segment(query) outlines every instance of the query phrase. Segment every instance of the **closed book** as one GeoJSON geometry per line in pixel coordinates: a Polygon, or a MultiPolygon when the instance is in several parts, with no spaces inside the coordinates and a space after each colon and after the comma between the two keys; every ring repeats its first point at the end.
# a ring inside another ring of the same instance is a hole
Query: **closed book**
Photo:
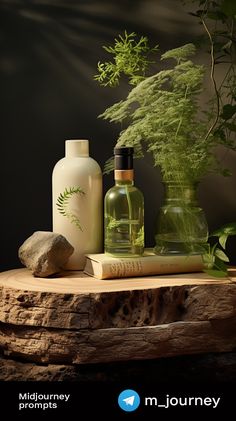
{"type": "Polygon", "coordinates": [[[90,254],[86,255],[86,260],[84,272],[89,275],[99,279],[105,279],[142,276],[165,274],[183,273],[194,272],[199,272],[203,270],[203,261],[201,255],[172,255],[174,256],[167,255],[165,256],[157,255],[150,249],[145,249],[143,256],[139,257],[121,258],[111,257],[105,254],[90,254]]]}

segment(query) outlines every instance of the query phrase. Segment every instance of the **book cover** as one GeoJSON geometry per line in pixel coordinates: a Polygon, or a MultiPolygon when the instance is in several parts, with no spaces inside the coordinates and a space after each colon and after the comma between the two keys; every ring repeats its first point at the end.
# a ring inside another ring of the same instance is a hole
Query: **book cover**
{"type": "Polygon", "coordinates": [[[84,272],[89,275],[101,279],[106,279],[127,277],[142,276],[165,274],[183,273],[192,272],[199,272],[203,270],[203,261],[201,255],[185,255],[163,256],[157,255],[150,249],[145,249],[144,255],[138,258],[117,258],[109,256],[103,253],[99,254],[90,254],[86,255],[86,260],[84,272]]]}

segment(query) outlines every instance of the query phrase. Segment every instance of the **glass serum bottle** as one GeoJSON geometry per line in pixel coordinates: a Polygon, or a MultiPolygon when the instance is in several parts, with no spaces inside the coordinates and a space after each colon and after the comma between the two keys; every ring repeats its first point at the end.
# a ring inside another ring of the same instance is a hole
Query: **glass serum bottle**
{"type": "Polygon", "coordinates": [[[144,248],[144,200],[142,192],[134,186],[133,155],[133,147],[116,147],[114,151],[115,158],[114,161],[115,172],[114,170],[115,185],[106,193],[104,210],[105,212],[105,253],[115,257],[138,257],[143,254],[144,248]]]}

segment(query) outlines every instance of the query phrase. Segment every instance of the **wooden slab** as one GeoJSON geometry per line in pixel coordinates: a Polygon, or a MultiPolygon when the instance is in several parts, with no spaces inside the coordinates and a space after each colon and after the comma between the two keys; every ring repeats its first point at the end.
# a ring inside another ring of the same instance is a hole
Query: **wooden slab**
{"type": "MultiPolygon", "coordinates": [[[[27,269],[19,269],[0,273],[0,321],[17,325],[41,326],[65,329],[80,329],[121,328],[169,323],[179,320],[208,320],[208,318],[215,318],[230,317],[234,312],[236,305],[236,283],[226,280],[216,280],[202,273],[156,277],[121,279],[107,282],[95,279],[80,272],[68,272],[65,277],[45,279],[34,278],[27,269]],[[53,291],[49,292],[50,286],[53,291]]],[[[232,275],[236,275],[236,271],[232,271],[232,275]]]]}
{"type": "Polygon", "coordinates": [[[178,322],[156,326],[139,327],[72,331],[68,330],[60,330],[30,327],[26,328],[19,328],[19,326],[10,325],[6,326],[0,325],[0,343],[5,355],[27,361],[56,364],[70,364],[103,363],[117,361],[151,359],[181,355],[205,353],[226,352],[234,350],[236,346],[236,318],[225,323],[205,321],[193,322],[178,322]]]}
{"type": "Polygon", "coordinates": [[[212,352],[229,352],[236,348],[236,269],[231,270],[229,279],[220,280],[208,277],[205,273],[146,277],[114,280],[98,280],[78,272],[66,272],[58,277],[43,279],[33,277],[27,269],[17,269],[0,274],[0,351],[6,356],[27,361],[55,364],[70,364],[99,363],[135,359],[147,359],[178,355],[212,352]]]}
{"type": "MultiPolygon", "coordinates": [[[[80,271],[68,271],[54,277],[46,278],[41,278],[33,277],[28,269],[16,269],[0,273],[0,286],[28,291],[53,292],[67,294],[97,293],[108,292],[138,290],[184,285],[221,284],[229,284],[229,279],[220,279],[213,278],[202,272],[198,273],[170,275],[163,275],[142,277],[113,279],[107,280],[100,280],[89,276],[80,271]]],[[[231,281],[236,280],[236,269],[231,269],[229,274],[231,281]]]]}

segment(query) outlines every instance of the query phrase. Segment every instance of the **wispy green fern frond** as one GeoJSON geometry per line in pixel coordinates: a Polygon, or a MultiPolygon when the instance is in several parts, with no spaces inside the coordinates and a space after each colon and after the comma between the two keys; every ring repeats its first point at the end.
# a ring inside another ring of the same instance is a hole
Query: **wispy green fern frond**
{"type": "MultiPolygon", "coordinates": [[[[188,178],[195,181],[210,168],[212,154],[210,150],[214,145],[210,138],[207,144],[202,143],[207,129],[206,121],[204,121],[204,116],[200,116],[199,104],[197,100],[202,88],[202,83],[204,75],[204,67],[191,62],[188,57],[195,52],[195,48],[191,43],[163,54],[162,59],[173,58],[178,62],[168,69],[162,70],[152,76],[147,77],[131,90],[126,99],[117,103],[105,110],[101,117],[112,122],[121,122],[124,128],[120,133],[117,140],[117,146],[133,146],[135,151],[138,151],[138,156],[142,156],[142,150],[152,153],[155,166],[160,166],[164,178],[168,179],[171,173],[183,172],[183,162],[185,162],[184,178],[188,178]]],[[[112,169],[112,160],[109,160],[105,166],[106,174],[112,169]]]]}
{"type": "Polygon", "coordinates": [[[129,34],[125,31],[124,35],[119,35],[115,42],[114,46],[103,47],[107,52],[113,56],[113,62],[109,61],[104,63],[98,63],[98,74],[93,78],[96,80],[103,86],[109,86],[113,87],[119,85],[119,81],[122,74],[128,76],[130,84],[136,86],[145,78],[146,71],[148,67],[154,61],[150,61],[149,56],[150,53],[155,53],[158,49],[158,45],[151,49],[148,44],[148,38],[142,36],[138,41],[134,32],[129,34]]]}
{"type": "Polygon", "coordinates": [[[161,57],[161,60],[168,59],[172,58],[176,60],[177,62],[178,63],[182,61],[188,60],[189,57],[195,55],[196,51],[196,48],[194,44],[190,43],[189,44],[185,44],[185,45],[165,52],[161,57]]]}
{"type": "MultiPolygon", "coordinates": [[[[235,87],[236,79],[232,62],[229,69],[229,75],[225,77],[213,99],[203,108],[199,99],[203,88],[204,66],[196,64],[191,60],[196,51],[196,47],[190,43],[168,51],[162,54],[157,73],[147,76],[146,71],[150,62],[146,54],[152,51],[148,48],[147,37],[141,37],[139,43],[134,33],[128,35],[125,31],[125,36],[119,36],[115,41],[114,46],[105,48],[107,52],[113,55],[113,63],[109,63],[99,64],[99,70],[100,74],[95,77],[102,85],[115,85],[123,74],[128,76],[133,87],[126,98],[109,107],[99,116],[108,121],[121,124],[122,129],[117,140],[117,146],[133,146],[138,153],[138,157],[143,156],[143,151],[149,152],[153,158],[154,165],[160,167],[164,179],[169,180],[172,173],[174,179],[176,173],[181,174],[185,180],[199,181],[207,172],[217,172],[227,176],[230,172],[218,162],[215,152],[217,146],[222,145],[236,151],[235,137],[236,129],[236,91],[235,87]],[[163,61],[171,59],[167,67],[162,65],[163,61]],[[141,78],[137,83],[133,80],[138,74],[141,78]]],[[[105,173],[110,172],[113,168],[113,162],[111,158],[105,165],[105,173]]],[[[208,8],[213,6],[217,8],[218,2],[206,2],[198,0],[208,8]]],[[[217,62],[214,57],[213,69],[217,62]]]]}
{"type": "Polygon", "coordinates": [[[134,245],[137,246],[143,246],[144,242],[144,227],[142,227],[139,231],[137,237],[134,242],[134,245]]]}
{"type": "Polygon", "coordinates": [[[106,111],[98,116],[98,117],[103,119],[108,120],[112,122],[118,122],[118,123],[122,122],[125,118],[129,116],[130,112],[130,104],[128,100],[124,101],[121,101],[117,103],[105,110],[106,111]]]}
{"type": "Polygon", "coordinates": [[[114,158],[112,157],[108,159],[105,164],[104,167],[103,173],[105,174],[109,174],[110,172],[114,170],[114,158]]]}
{"type": "Polygon", "coordinates": [[[78,185],[77,187],[73,187],[65,188],[64,192],[60,194],[57,200],[56,205],[58,210],[60,214],[68,218],[72,224],[75,224],[82,232],[82,228],[79,220],[76,215],[69,211],[68,207],[70,198],[75,194],[77,194],[84,195],[85,193],[78,185]]]}

